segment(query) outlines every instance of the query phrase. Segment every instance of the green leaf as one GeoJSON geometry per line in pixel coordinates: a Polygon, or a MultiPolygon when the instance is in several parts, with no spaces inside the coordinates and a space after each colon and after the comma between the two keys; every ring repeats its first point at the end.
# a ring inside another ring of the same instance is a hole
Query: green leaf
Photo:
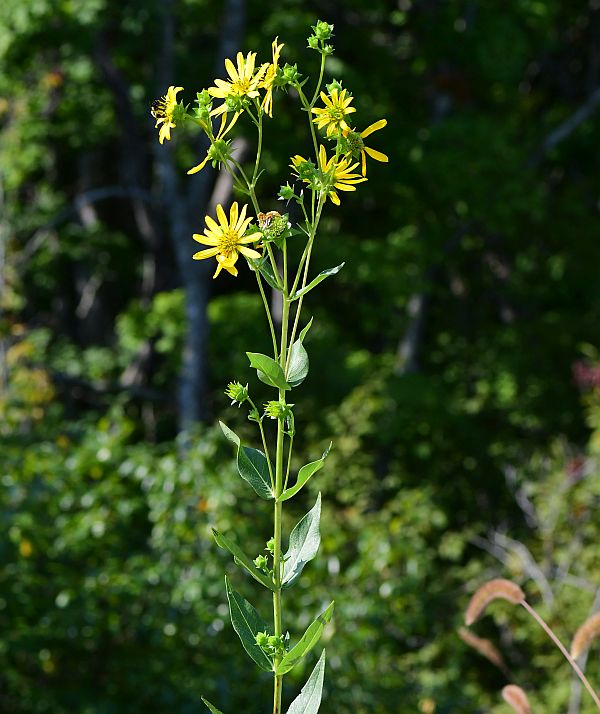
{"type": "Polygon", "coordinates": [[[263,452],[250,447],[242,446],[240,438],[222,422],[218,422],[226,438],[237,447],[237,466],[238,472],[242,478],[248,482],[259,496],[267,500],[274,498],[271,485],[271,479],[267,460],[263,452]]]}
{"type": "Polygon", "coordinates": [[[201,697],[202,700],[204,704],[205,704],[212,714],[222,714],[222,712],[215,707],[203,697],[201,697]]]}
{"type": "Polygon", "coordinates": [[[249,483],[260,497],[267,500],[274,498],[274,495],[272,491],[267,459],[262,451],[250,447],[240,446],[237,456],[237,466],[240,476],[249,483]]]}
{"type": "Polygon", "coordinates": [[[255,637],[258,632],[269,632],[269,626],[264,622],[251,604],[231,588],[227,576],[225,576],[226,588],[232,624],[242,643],[245,650],[258,666],[265,671],[273,671],[272,662],[262,649],[256,644],[255,637]]]}
{"type": "Polygon", "coordinates": [[[281,286],[278,281],[273,272],[271,266],[266,258],[256,259],[247,258],[248,262],[255,271],[258,270],[268,284],[273,288],[281,292],[281,286]]]}
{"type": "Polygon", "coordinates": [[[308,680],[298,696],[292,703],[288,709],[286,714],[317,714],[321,702],[325,665],[325,649],[322,654],[308,680]]]}
{"type": "Polygon", "coordinates": [[[246,352],[251,366],[257,369],[257,375],[260,380],[269,385],[280,389],[287,390],[291,388],[287,382],[282,368],[275,360],[263,354],[258,353],[246,352]]]}
{"type": "Polygon", "coordinates": [[[290,350],[290,359],[286,377],[287,381],[291,387],[297,387],[303,382],[307,375],[309,370],[309,361],[308,354],[303,345],[303,341],[305,336],[312,324],[313,317],[301,332],[297,341],[295,341],[290,350]]]}
{"type": "Polygon", "coordinates": [[[236,446],[239,447],[240,445],[240,438],[230,429],[226,426],[223,422],[219,421],[220,428],[227,439],[236,446]]]}
{"type": "Polygon", "coordinates": [[[275,591],[275,587],[271,579],[263,572],[256,567],[250,558],[248,558],[238,545],[213,528],[212,530],[215,540],[220,547],[229,551],[234,557],[235,561],[249,572],[253,578],[270,590],[275,591]]]}
{"type": "Polygon", "coordinates": [[[327,269],[321,272],[305,287],[295,293],[291,298],[292,301],[297,299],[303,295],[307,293],[328,277],[336,274],[341,270],[345,263],[343,263],[333,268],[327,269]]]}
{"type": "Polygon", "coordinates": [[[309,651],[316,645],[320,638],[325,625],[329,622],[332,616],[334,605],[333,601],[322,614],[309,626],[300,640],[282,659],[276,670],[276,675],[282,675],[288,672],[307,655],[309,651]]]}
{"type": "Polygon", "coordinates": [[[321,458],[305,465],[299,470],[296,483],[291,487],[282,492],[278,500],[279,501],[284,501],[289,499],[296,495],[299,491],[315,473],[321,469],[329,453],[333,443],[330,444],[323,454],[321,458]]]}
{"type": "Polygon", "coordinates": [[[321,509],[321,494],[319,493],[315,505],[299,522],[290,534],[288,550],[284,557],[284,569],[282,581],[282,587],[290,587],[300,575],[306,563],[314,558],[320,545],[320,530],[319,526],[321,509]]]}

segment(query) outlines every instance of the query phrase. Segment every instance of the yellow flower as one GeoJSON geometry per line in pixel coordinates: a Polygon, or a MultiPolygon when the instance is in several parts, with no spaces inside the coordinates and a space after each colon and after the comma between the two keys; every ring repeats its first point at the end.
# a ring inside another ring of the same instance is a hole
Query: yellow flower
{"type": "Polygon", "coordinates": [[[177,106],[176,94],[184,88],[178,87],[170,86],[167,91],[166,95],[154,101],[151,107],[151,114],[157,120],[154,128],[158,128],[162,124],[159,133],[159,142],[162,144],[165,138],[170,141],[170,129],[177,127],[173,120],[173,115],[174,111],[177,106]]]}
{"type": "Polygon", "coordinates": [[[236,277],[239,272],[235,266],[239,253],[249,258],[257,259],[261,257],[257,251],[244,245],[261,239],[262,234],[258,231],[245,236],[244,234],[253,218],[246,218],[247,205],[244,205],[238,216],[238,205],[235,201],[231,206],[229,222],[221,204],[217,204],[216,211],[219,224],[209,216],[205,217],[206,227],[203,235],[197,234],[192,235],[195,241],[212,247],[198,252],[193,255],[193,259],[200,260],[215,256],[218,264],[213,279],[224,269],[236,277]]]}
{"type": "Polygon", "coordinates": [[[322,173],[325,183],[327,195],[335,205],[340,205],[340,201],[335,189],[343,191],[356,191],[355,184],[368,180],[353,172],[359,164],[357,163],[351,164],[349,159],[343,158],[336,160],[334,155],[327,161],[326,152],[324,146],[320,144],[319,153],[319,167],[322,173]]]}
{"type": "MultiPolygon", "coordinates": [[[[268,66],[267,64],[263,65],[255,72],[255,65],[256,53],[249,52],[245,58],[242,53],[237,52],[237,68],[230,59],[225,59],[225,65],[230,81],[215,79],[215,87],[210,87],[208,91],[211,96],[222,99],[246,96],[250,98],[254,98],[259,96],[258,88],[268,66]]],[[[212,111],[212,115],[217,115],[228,111],[227,104],[223,103],[220,107],[212,111]]]]}
{"type": "Polygon", "coordinates": [[[321,108],[313,108],[311,112],[317,115],[312,121],[317,124],[319,129],[326,127],[326,133],[327,137],[331,136],[339,130],[349,130],[349,127],[345,120],[347,115],[356,111],[356,109],[350,105],[354,98],[350,96],[346,97],[347,89],[342,89],[340,93],[337,88],[333,88],[329,97],[323,91],[319,94],[326,107],[321,108]]]}
{"type": "Polygon", "coordinates": [[[363,139],[387,125],[387,119],[380,119],[359,133],[354,130],[344,130],[343,135],[347,142],[347,154],[351,155],[360,154],[362,161],[362,175],[366,177],[366,156],[367,154],[374,159],[380,162],[388,162],[388,156],[374,149],[365,146],[363,139]]]}
{"type": "Polygon", "coordinates": [[[272,117],[272,107],[273,83],[277,73],[279,58],[281,50],[284,46],[283,44],[277,45],[278,38],[276,37],[272,44],[272,63],[267,65],[266,72],[263,79],[260,84],[260,88],[263,88],[267,90],[262,103],[262,108],[269,117],[272,117]]]}

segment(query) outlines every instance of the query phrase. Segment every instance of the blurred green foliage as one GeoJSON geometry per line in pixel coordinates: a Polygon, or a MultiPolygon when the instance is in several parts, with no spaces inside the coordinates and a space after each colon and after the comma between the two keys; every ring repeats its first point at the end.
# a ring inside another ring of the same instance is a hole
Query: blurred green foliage
{"type": "MultiPolygon", "coordinates": [[[[320,301],[306,303],[315,320],[307,341],[312,370],[297,399],[298,468],[335,442],[325,467],[307,486],[299,510],[324,493],[322,557],[309,565],[286,607],[292,625],[298,612],[318,612],[334,596],[337,614],[329,632],[325,712],[509,712],[498,695],[507,678],[456,636],[469,595],[484,579],[500,575],[517,580],[566,642],[590,611],[598,593],[600,403],[592,375],[598,349],[600,244],[597,240],[600,130],[593,110],[554,144],[551,133],[588,104],[599,83],[600,10],[595,3],[528,0],[316,3],[286,0],[269,7],[249,0],[243,48],[268,54],[273,36],[285,42],[284,59],[314,72],[304,48],[308,27],[320,16],[337,26],[331,73],[354,92],[361,129],[385,115],[390,123],[376,145],[391,157],[360,191],[326,214],[314,271],[347,262],[343,272],[323,284],[320,301]],[[587,378],[574,382],[571,370],[586,343],[587,378]]],[[[177,439],[175,398],[186,326],[183,293],[160,199],[156,137],[147,106],[171,81],[185,86],[187,101],[214,77],[224,5],[213,0],[182,0],[178,4],[97,0],[5,0],[0,9],[0,480],[0,710],[17,713],[202,712],[201,693],[226,712],[254,713],[269,684],[242,655],[228,623],[222,572],[227,569],[241,593],[257,593],[212,541],[210,527],[236,531],[254,555],[263,549],[270,517],[255,510],[232,466],[230,449],[210,423],[177,439]],[[142,233],[130,179],[130,123],[137,127],[136,157],[149,183],[138,188],[160,227],[151,239],[142,233]],[[104,66],[106,49],[133,109],[125,119],[104,66]],[[172,58],[163,55],[163,29],[173,11],[177,29],[172,58]]],[[[249,273],[211,286],[206,400],[212,413],[249,438],[254,434],[221,393],[229,379],[252,380],[243,351],[266,351],[270,341],[249,273]]],[[[523,614],[500,604],[475,630],[501,648],[514,682],[528,690],[536,711],[565,712],[572,685],[560,656],[523,614]]],[[[303,153],[293,100],[276,96],[276,121],[269,125],[263,195],[273,195],[288,178],[289,155],[303,153]]],[[[162,150],[174,152],[182,177],[197,158],[191,132],[162,150]]],[[[600,668],[592,656],[588,675],[599,686],[600,668]]],[[[301,684],[313,662],[292,675],[301,684]]],[[[592,712],[584,692],[581,707],[570,711],[592,712]]],[[[251,384],[258,402],[262,385],[251,384]]]]}

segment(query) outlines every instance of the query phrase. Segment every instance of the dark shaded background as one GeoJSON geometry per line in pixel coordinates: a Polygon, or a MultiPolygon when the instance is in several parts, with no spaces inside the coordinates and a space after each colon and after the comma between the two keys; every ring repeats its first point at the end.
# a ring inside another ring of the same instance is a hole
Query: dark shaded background
{"type": "MultiPolygon", "coordinates": [[[[249,554],[262,551],[271,513],[259,509],[231,466],[231,452],[213,425],[220,416],[242,433],[253,433],[221,393],[229,379],[252,380],[243,351],[267,351],[269,338],[251,273],[212,282],[210,267],[194,262],[191,236],[217,201],[231,201],[230,187],[211,170],[185,176],[205,150],[193,130],[175,130],[172,143],[159,146],[148,107],[171,84],[184,86],[186,102],[223,72],[223,58],[252,48],[267,62],[273,37],[285,43],[283,58],[314,78],[319,58],[304,47],[318,17],[335,24],[335,53],[327,70],[354,93],[359,129],[385,116],[389,127],[371,137],[372,145],[390,155],[389,165],[371,164],[368,183],[325,214],[314,270],[347,263],[306,305],[316,319],[308,343],[312,372],[297,396],[298,463],[315,459],[332,438],[335,450],[301,503],[289,508],[289,528],[320,489],[325,499],[322,551],[286,603],[288,625],[295,637],[328,599],[336,598],[336,616],[328,644],[325,712],[508,712],[498,693],[509,680],[527,688],[536,712],[592,712],[559,656],[522,614],[502,605],[473,630],[499,647],[506,666],[494,666],[457,636],[468,596],[484,579],[500,575],[517,580],[565,641],[600,602],[598,433],[599,201],[600,2],[550,0],[350,0],[340,3],[179,0],[4,0],[0,13],[0,516],[0,711],[13,713],[201,712],[203,693],[225,712],[269,710],[270,678],[258,676],[228,624],[222,576],[226,568],[243,594],[268,613],[268,606],[211,541],[210,528],[235,529],[249,554]]],[[[276,95],[275,118],[268,125],[262,195],[271,197],[289,179],[289,156],[309,150],[304,118],[292,97],[276,95]]],[[[305,680],[313,660],[289,677],[288,701],[305,680]]],[[[254,136],[240,121],[240,139],[252,156],[254,136]]],[[[596,655],[588,667],[591,680],[600,681],[596,655]]]]}

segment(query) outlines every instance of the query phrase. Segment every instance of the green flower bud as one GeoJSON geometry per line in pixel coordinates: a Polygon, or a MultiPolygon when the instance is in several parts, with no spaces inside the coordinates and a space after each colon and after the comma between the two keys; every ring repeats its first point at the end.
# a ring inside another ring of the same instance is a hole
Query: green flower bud
{"type": "Polygon", "coordinates": [[[257,645],[263,649],[268,647],[269,637],[266,632],[260,632],[255,635],[255,640],[257,645]]]}
{"type": "Polygon", "coordinates": [[[318,21],[315,26],[311,26],[314,32],[314,34],[319,40],[324,41],[329,39],[333,36],[334,25],[330,25],[324,21],[318,21]]]}
{"type": "Polygon", "coordinates": [[[275,86],[284,86],[287,84],[294,84],[298,83],[302,75],[298,71],[296,64],[292,65],[286,63],[286,64],[283,68],[279,70],[275,82],[275,86]]]}
{"type": "Polygon", "coordinates": [[[289,182],[281,186],[278,194],[281,199],[287,201],[297,198],[293,188],[290,186],[289,182]]]}
{"type": "Polygon", "coordinates": [[[266,543],[266,549],[269,553],[273,554],[274,553],[275,545],[275,540],[276,539],[272,538],[266,543]]]}
{"type": "Polygon", "coordinates": [[[288,404],[277,400],[268,402],[264,405],[266,416],[273,419],[279,419],[284,420],[292,417],[292,410],[293,404],[288,404]]]}
{"type": "MultiPolygon", "coordinates": [[[[335,88],[340,94],[343,89],[341,82],[340,82],[334,78],[331,83],[327,84],[326,87],[328,93],[330,96],[332,92],[335,88]]],[[[348,90],[346,90],[346,96],[351,98],[352,93],[348,90]]]]}
{"type": "Polygon", "coordinates": [[[248,385],[244,386],[237,382],[230,382],[224,393],[232,400],[231,404],[233,405],[237,402],[239,406],[247,400],[249,395],[248,390],[248,385]]]}
{"type": "Polygon", "coordinates": [[[319,49],[319,42],[318,38],[314,35],[312,35],[307,38],[309,48],[317,50],[319,49]]]}
{"type": "Polygon", "coordinates": [[[218,163],[226,163],[231,157],[231,141],[227,141],[222,139],[217,140],[209,147],[208,154],[209,159],[213,162],[213,167],[218,163]]]}
{"type": "Polygon", "coordinates": [[[268,571],[268,562],[266,556],[262,555],[258,555],[253,561],[256,567],[260,570],[268,571]]]}
{"type": "Polygon", "coordinates": [[[212,106],[212,99],[208,91],[206,89],[196,94],[196,100],[199,108],[202,107],[206,108],[212,106]]]}

